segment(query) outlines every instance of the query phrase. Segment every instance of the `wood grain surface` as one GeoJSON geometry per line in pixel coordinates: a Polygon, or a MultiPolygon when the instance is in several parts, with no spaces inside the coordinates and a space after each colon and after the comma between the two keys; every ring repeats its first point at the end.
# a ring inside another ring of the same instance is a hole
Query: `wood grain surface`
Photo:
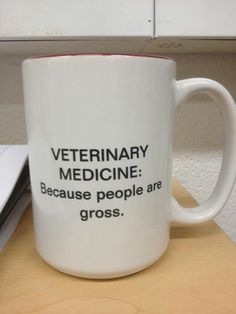
{"type": "MultiPolygon", "coordinates": [[[[100,280],[82,279],[66,275],[55,270],[45,263],[36,252],[34,244],[34,234],[32,222],[31,208],[28,208],[12,239],[0,255],[0,314],[17,313],[38,313],[57,314],[63,313],[68,314],[72,313],[111,314],[155,313],[159,314],[203,314],[207,313],[218,314],[225,314],[236,313],[236,248],[214,222],[196,226],[180,226],[172,228],[170,244],[164,256],[152,266],[141,272],[124,278],[108,280],[100,280]]],[[[174,193],[181,203],[192,208],[196,203],[176,181],[174,187],[174,193]]]]}

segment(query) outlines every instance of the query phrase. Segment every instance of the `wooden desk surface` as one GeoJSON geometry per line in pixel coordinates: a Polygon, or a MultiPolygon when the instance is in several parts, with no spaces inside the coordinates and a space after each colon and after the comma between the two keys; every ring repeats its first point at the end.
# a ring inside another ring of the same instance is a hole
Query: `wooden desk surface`
{"type": "MultiPolygon", "coordinates": [[[[0,256],[0,313],[4,314],[13,313],[45,313],[49,314],[53,313],[110,314],[156,313],[173,314],[204,314],[208,313],[217,314],[225,314],[236,313],[236,248],[213,221],[204,225],[176,227],[172,228],[170,245],[167,251],[161,259],[152,266],[141,272],[124,278],[108,280],[94,280],[82,279],[66,275],[55,270],[46,264],[38,255],[34,246],[34,236],[32,221],[31,209],[29,208],[23,218],[12,239],[0,256]]],[[[175,183],[174,191],[179,200],[186,206],[195,205],[194,201],[179,184],[175,183]]]]}

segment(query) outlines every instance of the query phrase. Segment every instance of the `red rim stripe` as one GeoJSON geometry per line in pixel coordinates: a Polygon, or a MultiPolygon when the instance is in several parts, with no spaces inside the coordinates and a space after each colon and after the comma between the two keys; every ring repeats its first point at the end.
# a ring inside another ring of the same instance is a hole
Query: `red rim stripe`
{"type": "Polygon", "coordinates": [[[173,62],[173,59],[169,57],[160,55],[156,55],[140,54],[136,54],[110,53],[71,53],[67,54],[61,54],[45,55],[41,55],[28,58],[28,60],[46,58],[64,57],[67,56],[126,56],[139,57],[154,58],[159,59],[172,60],[173,62]]]}

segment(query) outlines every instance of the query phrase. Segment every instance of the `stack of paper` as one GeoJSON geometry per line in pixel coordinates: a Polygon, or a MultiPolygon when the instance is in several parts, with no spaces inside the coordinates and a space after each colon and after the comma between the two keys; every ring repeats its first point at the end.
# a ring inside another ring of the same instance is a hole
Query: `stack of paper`
{"type": "Polygon", "coordinates": [[[31,199],[30,188],[29,190],[30,182],[27,155],[27,145],[0,145],[0,250],[2,249],[14,231],[24,211],[30,203],[31,199]]]}

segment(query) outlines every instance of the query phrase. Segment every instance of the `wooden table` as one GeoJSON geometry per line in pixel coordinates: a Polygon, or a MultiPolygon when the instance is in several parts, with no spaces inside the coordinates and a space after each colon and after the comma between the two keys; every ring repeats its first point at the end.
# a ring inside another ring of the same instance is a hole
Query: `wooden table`
{"type": "MultiPolygon", "coordinates": [[[[236,313],[236,248],[220,229],[212,222],[203,225],[176,227],[172,228],[170,245],[163,257],[151,267],[137,274],[114,280],[92,280],[82,279],[66,275],[55,270],[46,264],[38,255],[34,246],[34,235],[32,223],[31,208],[29,208],[23,218],[12,239],[0,256],[0,314],[17,313],[50,313],[113,314],[152,313],[191,314],[195,313],[200,314],[210,313],[215,314],[225,314],[236,313]]],[[[186,206],[193,206],[195,202],[179,184],[175,183],[174,189],[176,197],[186,206]]]]}

